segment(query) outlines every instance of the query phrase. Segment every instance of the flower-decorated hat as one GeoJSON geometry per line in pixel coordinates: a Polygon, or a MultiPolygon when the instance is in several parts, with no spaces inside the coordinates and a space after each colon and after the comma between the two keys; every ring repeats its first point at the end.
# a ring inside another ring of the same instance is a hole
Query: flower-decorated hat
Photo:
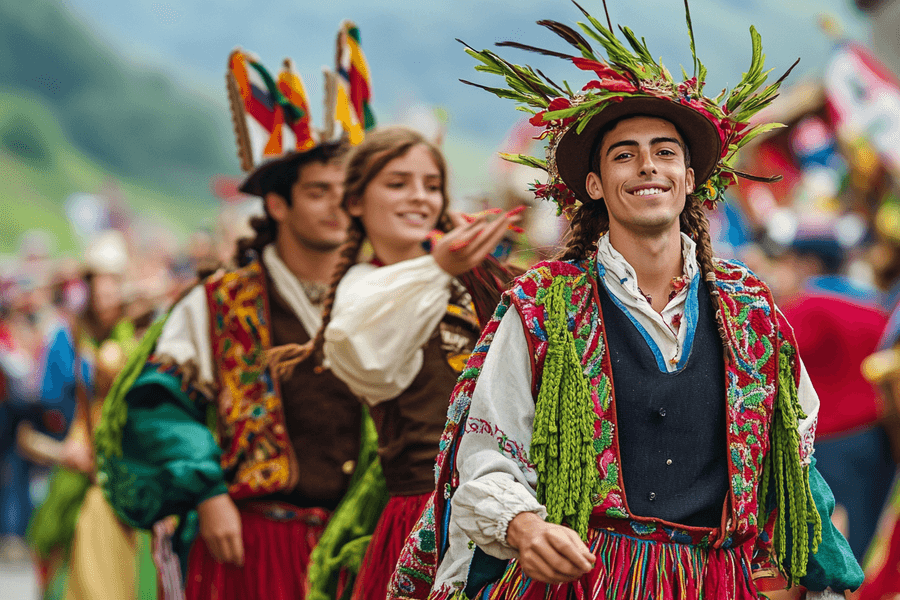
{"type": "Polygon", "coordinates": [[[628,27],[619,27],[624,42],[617,37],[607,13],[607,27],[573,1],[589,22],[578,22],[579,28],[606,53],[605,58],[596,54],[589,40],[574,29],[556,21],[544,20],[537,22],[560,36],[579,51],[578,56],[513,42],[500,42],[498,46],[522,49],[567,60],[583,71],[591,71],[596,77],[574,92],[565,80],[561,86],[533,67],[516,65],[488,50],[478,51],[468,46],[465,51],[481,62],[475,69],[504,77],[507,86],[498,88],[462,81],[517,102],[520,110],[532,113],[531,123],[545,128],[541,137],[547,140],[546,158],[542,159],[523,155],[502,155],[505,159],[548,171],[549,180],[546,184],[534,183],[536,197],[553,200],[560,212],[570,216],[579,203],[592,201],[585,188],[598,134],[608,125],[621,118],[640,115],[660,117],[674,124],[689,148],[696,184],[694,195],[710,209],[722,198],[722,194],[739,176],[760,181],[774,181],[779,177],[758,177],[739,172],[733,167],[737,151],[756,136],[781,126],[777,123],[751,124],[750,119],[774,100],[781,82],[786,78],[793,66],[777,81],[762,89],[769,71],[763,71],[764,58],[759,33],[751,25],[752,57],[750,68],[729,95],[725,89],[714,99],[702,95],[707,71],[697,57],[688,4],[684,1],[694,72],[690,78],[682,68],[683,81],[676,81],[666,67],[654,59],[643,38],[638,38],[628,27]]]}
{"type": "Polygon", "coordinates": [[[367,65],[359,44],[359,30],[351,21],[341,23],[338,35],[338,48],[335,71],[325,70],[325,120],[322,130],[314,128],[310,114],[308,97],[302,80],[290,59],[285,59],[277,78],[273,77],[256,56],[237,48],[230,54],[226,81],[241,168],[249,175],[240,188],[241,192],[261,196],[266,192],[264,183],[272,171],[291,163],[293,158],[322,144],[360,143],[366,130],[374,127],[375,121],[370,108],[371,84],[367,65]]]}

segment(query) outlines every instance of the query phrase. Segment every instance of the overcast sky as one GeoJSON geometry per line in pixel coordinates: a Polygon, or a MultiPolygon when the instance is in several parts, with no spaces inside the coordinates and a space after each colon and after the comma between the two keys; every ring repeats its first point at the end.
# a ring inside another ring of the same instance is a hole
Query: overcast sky
{"type": "MultiPolygon", "coordinates": [[[[520,115],[510,103],[459,83],[459,77],[492,84],[491,77],[473,72],[474,60],[464,54],[455,37],[481,49],[507,39],[568,51],[566,44],[534,22],[545,17],[573,25],[582,15],[571,2],[562,0],[519,0],[510,3],[493,0],[292,0],[64,0],[80,18],[124,55],[138,63],[163,68],[224,105],[224,74],[228,52],[237,45],[254,52],[275,72],[286,55],[293,59],[312,97],[314,119],[321,120],[321,66],[333,64],[334,38],[341,19],[350,18],[358,24],[373,80],[375,114],[381,123],[399,120],[416,105],[440,105],[450,116],[449,154],[459,162],[462,148],[469,146],[479,162],[497,147],[520,115]]],[[[690,0],[699,56],[709,69],[708,93],[736,83],[750,62],[749,26],[754,23],[762,36],[768,67],[774,67],[776,77],[798,57],[802,60],[792,80],[817,74],[834,44],[819,28],[818,19],[822,13],[835,16],[850,37],[866,41],[867,25],[847,0],[690,0]]],[[[647,39],[650,49],[674,72],[690,61],[683,6],[679,0],[608,0],[612,21],[627,25],[647,39]]],[[[555,58],[536,61],[551,78],[567,79],[573,84],[584,79],[579,71],[555,58]]],[[[518,62],[535,62],[536,56],[502,48],[502,54],[518,62]]],[[[600,0],[585,0],[581,5],[602,20],[603,9],[600,0]]]]}

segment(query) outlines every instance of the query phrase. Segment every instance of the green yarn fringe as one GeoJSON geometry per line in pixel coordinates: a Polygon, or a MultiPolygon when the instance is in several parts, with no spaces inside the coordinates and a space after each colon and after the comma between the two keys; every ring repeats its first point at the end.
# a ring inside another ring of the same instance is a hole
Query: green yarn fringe
{"type": "Polygon", "coordinates": [[[809,478],[809,467],[801,467],[798,458],[800,439],[797,424],[806,417],[799,404],[794,368],[796,350],[787,343],[782,343],[779,352],[779,385],[771,429],[771,448],[764,461],[762,478],[759,491],[760,511],[760,526],[764,523],[769,496],[774,486],[776,518],[773,535],[774,562],[792,586],[807,573],[809,555],[816,553],[822,538],[822,523],[811,493],[809,478]],[[809,535],[809,525],[813,528],[812,541],[809,535]],[[792,545],[788,549],[788,539],[792,545]]]}
{"type": "Polygon", "coordinates": [[[594,415],[589,385],[572,335],[567,326],[566,279],[557,278],[542,301],[547,311],[545,326],[549,342],[544,365],[541,387],[537,400],[531,448],[531,457],[536,466],[538,475],[537,498],[548,509],[548,521],[557,524],[566,523],[586,541],[588,530],[588,523],[593,506],[593,497],[601,489],[593,443],[594,415]]]}
{"type": "Polygon", "coordinates": [[[152,324],[147,330],[138,345],[129,356],[127,362],[116,378],[103,404],[100,420],[94,432],[94,446],[97,457],[101,460],[105,456],[122,457],[122,432],[127,419],[128,408],[125,399],[127,394],[143,370],[144,366],[154,349],[168,316],[168,314],[152,324]]]}
{"type": "Polygon", "coordinates": [[[312,553],[308,575],[309,589],[306,600],[336,600],[339,575],[345,569],[348,575],[344,595],[348,596],[352,590],[355,577],[359,571],[368,545],[389,496],[377,452],[377,432],[368,411],[364,409],[361,430],[360,452],[355,471],[346,494],[334,512],[324,532],[312,553]]]}

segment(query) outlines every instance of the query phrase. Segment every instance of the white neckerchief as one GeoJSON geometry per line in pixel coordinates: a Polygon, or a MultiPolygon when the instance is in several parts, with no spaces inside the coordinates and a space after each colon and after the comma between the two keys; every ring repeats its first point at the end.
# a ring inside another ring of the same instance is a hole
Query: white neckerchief
{"type": "MultiPolygon", "coordinates": [[[[661,313],[655,311],[639,289],[636,273],[633,268],[611,244],[608,235],[604,234],[598,242],[597,263],[602,266],[603,279],[607,289],[636,321],[643,327],[655,343],[663,358],[668,372],[674,371],[683,354],[685,342],[692,327],[686,318],[680,326],[676,335],[669,326],[676,315],[684,313],[691,285],[687,285],[671,299],[661,313]]],[[[684,273],[690,282],[700,273],[696,257],[696,244],[686,235],[681,233],[684,273]]]]}
{"type": "Polygon", "coordinates": [[[291,272],[278,255],[274,245],[270,244],[264,248],[262,255],[263,262],[273,281],[276,289],[298,318],[311,338],[315,336],[322,323],[321,313],[309,300],[295,275],[291,272]]]}

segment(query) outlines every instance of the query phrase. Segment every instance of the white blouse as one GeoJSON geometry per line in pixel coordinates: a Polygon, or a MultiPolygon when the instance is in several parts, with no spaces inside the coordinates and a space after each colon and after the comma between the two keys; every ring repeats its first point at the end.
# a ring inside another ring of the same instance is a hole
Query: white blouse
{"type": "Polygon", "coordinates": [[[331,321],[325,331],[324,344],[325,365],[347,384],[350,390],[373,405],[396,397],[410,386],[422,367],[424,359],[424,346],[446,313],[452,276],[439,267],[431,255],[381,267],[366,263],[357,264],[350,269],[337,288],[331,321]]]}

